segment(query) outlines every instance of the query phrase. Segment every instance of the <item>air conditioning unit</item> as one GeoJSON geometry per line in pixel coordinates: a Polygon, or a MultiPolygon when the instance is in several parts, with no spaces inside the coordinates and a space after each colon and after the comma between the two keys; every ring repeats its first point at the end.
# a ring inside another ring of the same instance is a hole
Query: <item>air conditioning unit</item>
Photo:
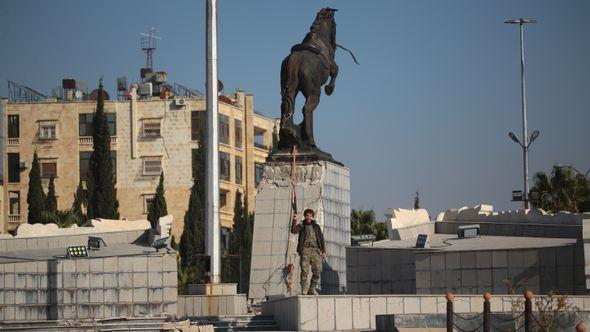
{"type": "Polygon", "coordinates": [[[139,85],[139,94],[143,96],[148,96],[152,95],[153,91],[153,88],[152,83],[145,83],[139,85]]]}
{"type": "Polygon", "coordinates": [[[184,106],[186,101],[185,100],[184,98],[177,98],[174,100],[174,104],[177,106],[184,106]]]}
{"type": "Polygon", "coordinates": [[[19,164],[21,170],[27,169],[28,167],[28,162],[24,161],[20,162],[20,166],[19,164]]]}
{"type": "Polygon", "coordinates": [[[475,224],[471,225],[467,225],[459,226],[457,230],[458,239],[459,238],[474,238],[480,236],[481,232],[480,231],[480,225],[478,224],[475,224]]]}

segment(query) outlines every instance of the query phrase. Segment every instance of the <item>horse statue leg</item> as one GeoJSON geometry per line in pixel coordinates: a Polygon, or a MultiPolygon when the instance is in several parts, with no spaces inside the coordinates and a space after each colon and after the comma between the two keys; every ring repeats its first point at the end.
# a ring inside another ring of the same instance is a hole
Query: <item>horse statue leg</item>
{"type": "Polygon", "coordinates": [[[331,63],[330,74],[330,79],[329,83],[324,87],[326,95],[331,95],[333,92],[335,87],[335,83],[337,75],[338,75],[339,69],[338,65],[332,59],[331,63]]]}
{"type": "Polygon", "coordinates": [[[320,100],[321,90],[317,90],[307,96],[306,101],[303,107],[303,120],[304,128],[305,142],[308,146],[312,148],[316,148],[316,146],[313,131],[313,112],[319,104],[320,100]]]}

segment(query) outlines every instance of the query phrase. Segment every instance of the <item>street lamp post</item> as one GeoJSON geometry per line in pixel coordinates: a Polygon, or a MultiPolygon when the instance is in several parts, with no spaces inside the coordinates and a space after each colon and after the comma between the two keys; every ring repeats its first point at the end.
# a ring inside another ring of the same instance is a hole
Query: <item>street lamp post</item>
{"type": "Polygon", "coordinates": [[[505,21],[506,24],[519,24],[520,30],[520,62],[521,72],[520,70],[521,78],[521,99],[522,117],[523,139],[521,143],[518,138],[514,133],[510,132],[508,136],[522,147],[523,151],[524,184],[523,196],[524,206],[525,209],[529,209],[528,188],[528,149],[531,144],[539,135],[539,131],[535,129],[529,141],[529,138],[528,140],[526,106],[526,88],[524,70],[525,70],[524,51],[524,24],[531,24],[537,22],[534,20],[521,18],[512,20],[505,21]]]}

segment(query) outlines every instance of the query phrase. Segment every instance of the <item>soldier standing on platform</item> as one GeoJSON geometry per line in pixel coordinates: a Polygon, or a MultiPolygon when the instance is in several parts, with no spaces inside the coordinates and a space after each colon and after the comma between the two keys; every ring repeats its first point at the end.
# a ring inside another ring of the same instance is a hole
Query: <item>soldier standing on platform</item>
{"type": "Polygon", "coordinates": [[[312,295],[318,295],[317,288],[320,278],[322,259],[325,259],[325,244],[323,234],[319,225],[314,219],[315,215],[314,211],[307,208],[304,212],[304,219],[301,223],[297,224],[297,215],[294,213],[291,226],[291,232],[295,234],[299,233],[298,240],[297,251],[300,255],[301,283],[301,294],[307,296],[308,292],[312,295]],[[309,270],[311,266],[312,275],[309,287],[307,286],[309,270]]]}

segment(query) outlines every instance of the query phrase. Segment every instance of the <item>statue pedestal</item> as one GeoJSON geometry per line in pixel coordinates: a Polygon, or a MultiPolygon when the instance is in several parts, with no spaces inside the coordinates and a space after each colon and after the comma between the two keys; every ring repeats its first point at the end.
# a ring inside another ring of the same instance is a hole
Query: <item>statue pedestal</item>
{"type": "Polygon", "coordinates": [[[237,294],[237,284],[233,283],[221,283],[217,284],[188,284],[188,294],[191,295],[233,295],[237,294]]]}
{"type": "MultiPolygon", "coordinates": [[[[288,295],[286,266],[289,262],[288,242],[291,241],[295,269],[292,295],[300,293],[300,282],[299,257],[296,251],[297,235],[290,233],[291,217],[291,162],[284,162],[270,162],[265,165],[263,178],[256,197],[254,230],[249,293],[249,297],[255,303],[259,302],[267,296],[288,295]]],[[[297,206],[299,215],[307,208],[315,210],[315,219],[320,225],[324,234],[327,256],[322,265],[320,294],[337,294],[344,293],[346,286],[346,246],[350,245],[350,170],[329,160],[297,163],[297,206]]]]}

